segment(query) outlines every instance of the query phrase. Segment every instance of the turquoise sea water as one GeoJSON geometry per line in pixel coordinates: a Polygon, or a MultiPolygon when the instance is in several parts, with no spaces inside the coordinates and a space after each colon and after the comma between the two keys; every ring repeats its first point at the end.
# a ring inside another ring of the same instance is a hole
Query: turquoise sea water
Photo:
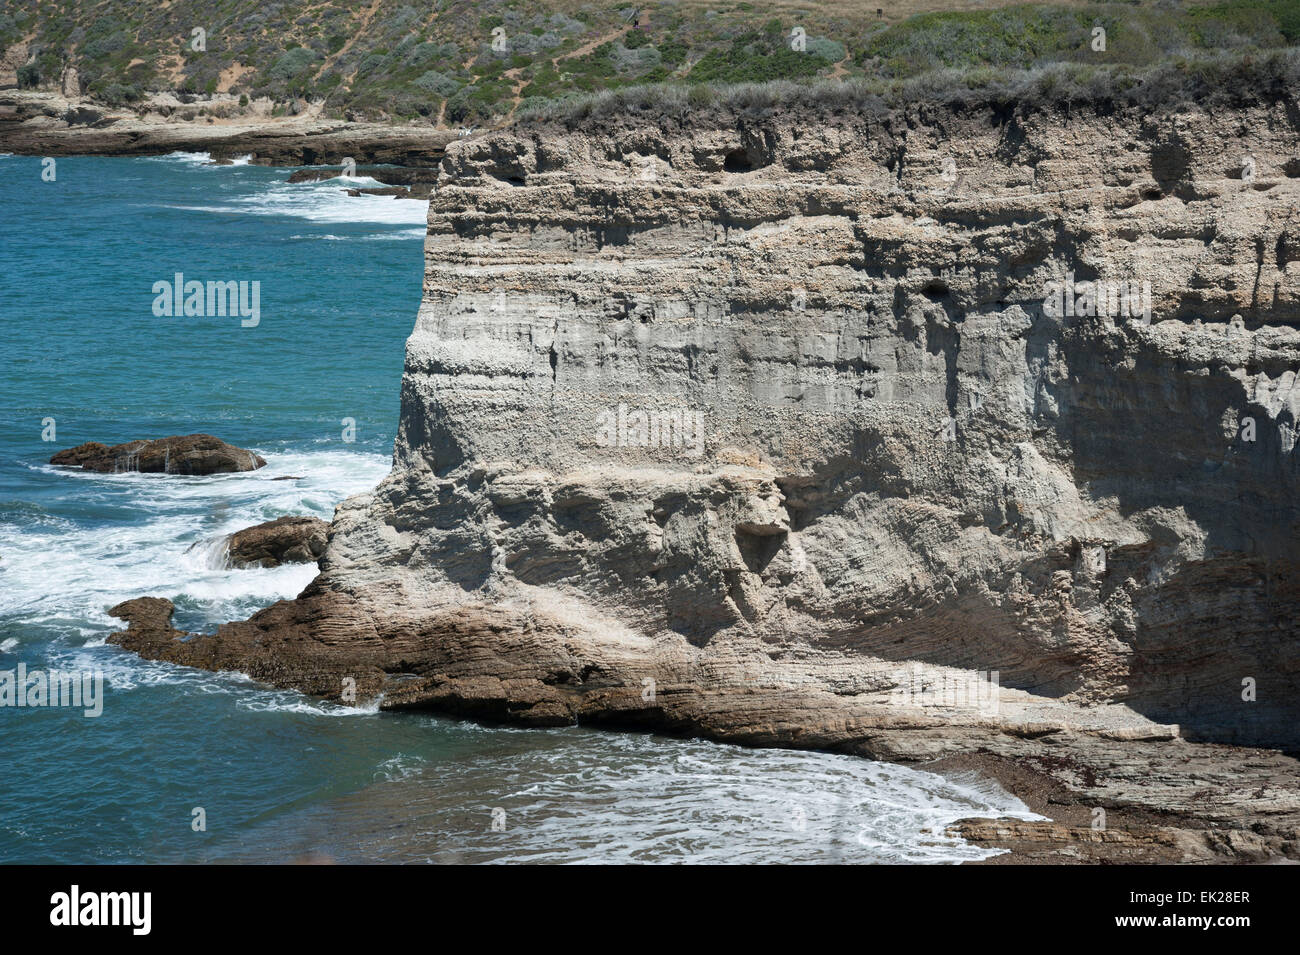
{"type": "Polygon", "coordinates": [[[339,500],[374,486],[387,472],[396,428],[403,347],[419,306],[424,203],[346,195],[338,182],[288,185],[286,170],[208,164],[201,154],[148,159],[60,158],[53,183],[44,181],[39,157],[0,158],[0,669],[102,671],[106,681],[102,716],[86,719],[80,710],[0,707],[0,862],[294,861],[957,861],[987,854],[940,835],[943,823],[967,815],[1029,815],[996,787],[828,754],[755,751],[701,742],[571,729],[539,731],[484,727],[432,716],[355,711],[260,686],[239,674],[209,674],[141,660],[104,642],[117,623],[105,611],[120,600],[151,593],[175,601],[178,626],[203,632],[301,591],[315,567],[227,571],[218,559],[224,534],[285,514],[330,516],[339,500]],[[201,478],[155,475],[93,475],[51,468],[45,462],[57,450],[91,440],[110,442],[202,431],[259,452],[269,465],[255,473],[201,478]],[[260,282],[260,322],[247,329],[237,317],[156,317],[153,286],[179,272],[187,279],[260,282]],[[199,808],[207,829],[193,828],[199,808]]]}

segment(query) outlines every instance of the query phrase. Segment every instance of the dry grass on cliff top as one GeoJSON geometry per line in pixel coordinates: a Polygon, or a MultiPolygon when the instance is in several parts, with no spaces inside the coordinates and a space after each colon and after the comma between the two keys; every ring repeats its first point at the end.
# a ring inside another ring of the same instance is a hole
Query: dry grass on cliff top
{"type": "Polygon", "coordinates": [[[1296,99],[1300,89],[1300,49],[1291,48],[1260,54],[1230,54],[1190,59],[1180,58],[1141,70],[1123,65],[1098,66],[1058,63],[1027,70],[942,69],[900,82],[858,78],[809,82],[781,81],[713,87],[660,84],[637,86],[525,105],[516,118],[522,122],[557,122],[572,127],[590,121],[632,116],[681,118],[709,111],[754,115],[773,111],[823,113],[847,111],[884,116],[896,109],[929,105],[961,112],[981,109],[1055,111],[1085,108],[1110,109],[1128,106],[1163,111],[1189,105],[1229,107],[1296,99]]]}

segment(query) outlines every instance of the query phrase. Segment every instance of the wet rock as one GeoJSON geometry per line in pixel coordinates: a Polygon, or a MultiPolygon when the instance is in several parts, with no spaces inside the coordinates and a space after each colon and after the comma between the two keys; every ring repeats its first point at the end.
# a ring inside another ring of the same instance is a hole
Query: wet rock
{"type": "Polygon", "coordinates": [[[359,197],[364,195],[375,196],[390,196],[396,198],[416,198],[410,189],[398,186],[374,187],[349,188],[346,193],[351,197],[359,197]]]}
{"type": "Polygon", "coordinates": [[[265,460],[253,452],[230,445],[213,436],[204,433],[150,440],[138,440],[112,446],[93,441],[58,452],[49,461],[53,465],[72,467],[103,473],[135,472],[186,475],[203,475],[249,471],[265,466],[265,460]]]}
{"type": "Polygon", "coordinates": [[[239,531],[229,538],[227,558],[234,567],[274,567],[286,563],[315,563],[325,551],[329,523],[314,517],[287,516],[239,531]]]}

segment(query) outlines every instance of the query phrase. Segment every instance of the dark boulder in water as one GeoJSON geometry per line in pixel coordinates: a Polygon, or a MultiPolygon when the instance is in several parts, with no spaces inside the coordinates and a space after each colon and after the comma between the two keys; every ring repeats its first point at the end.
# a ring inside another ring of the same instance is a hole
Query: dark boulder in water
{"type": "Polygon", "coordinates": [[[328,523],[315,517],[282,517],[275,520],[242,530],[231,536],[228,547],[228,559],[234,567],[274,567],[284,563],[315,563],[325,552],[328,523]]]}
{"type": "Polygon", "coordinates": [[[56,453],[49,461],[55,465],[81,468],[102,473],[134,472],[197,475],[251,471],[265,466],[265,460],[251,451],[235,447],[207,434],[194,434],[151,440],[139,440],[111,446],[96,442],[90,442],[56,453]]]}

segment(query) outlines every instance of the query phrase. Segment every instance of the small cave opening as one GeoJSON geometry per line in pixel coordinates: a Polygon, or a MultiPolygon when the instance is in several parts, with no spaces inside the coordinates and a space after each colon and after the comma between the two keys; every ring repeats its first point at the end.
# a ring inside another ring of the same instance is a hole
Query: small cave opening
{"type": "Polygon", "coordinates": [[[940,279],[932,279],[922,288],[922,294],[927,298],[933,301],[937,301],[946,298],[950,295],[950,290],[948,284],[940,279]]]}
{"type": "Polygon", "coordinates": [[[787,534],[782,531],[773,531],[766,528],[755,528],[737,527],[735,537],[738,549],[747,569],[755,575],[761,575],[772,560],[780,550],[787,534]]]}
{"type": "Polygon", "coordinates": [[[735,149],[725,155],[723,166],[725,171],[731,173],[740,173],[752,171],[756,167],[747,150],[743,149],[735,149]]]}

